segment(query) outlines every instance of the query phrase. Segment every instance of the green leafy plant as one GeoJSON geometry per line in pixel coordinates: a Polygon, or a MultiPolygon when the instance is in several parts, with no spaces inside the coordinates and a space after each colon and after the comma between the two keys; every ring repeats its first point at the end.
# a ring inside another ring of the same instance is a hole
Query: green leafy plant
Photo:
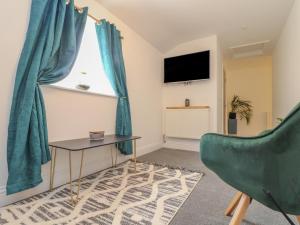
{"type": "Polygon", "coordinates": [[[279,123],[280,123],[285,119],[282,118],[276,118],[279,123]]]}
{"type": "Polygon", "coordinates": [[[253,114],[253,106],[251,105],[251,101],[246,100],[242,100],[240,96],[236,95],[234,95],[232,100],[231,103],[231,112],[236,114],[239,115],[240,120],[241,120],[245,119],[248,125],[250,122],[251,118],[253,114]]]}

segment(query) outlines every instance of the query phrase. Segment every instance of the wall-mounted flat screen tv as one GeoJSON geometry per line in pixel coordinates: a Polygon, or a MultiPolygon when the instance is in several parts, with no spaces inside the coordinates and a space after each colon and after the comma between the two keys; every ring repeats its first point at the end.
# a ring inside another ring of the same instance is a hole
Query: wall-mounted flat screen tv
{"type": "Polygon", "coordinates": [[[184,55],[168,58],[164,58],[164,83],[191,81],[195,80],[210,79],[210,51],[201,52],[184,55]]]}

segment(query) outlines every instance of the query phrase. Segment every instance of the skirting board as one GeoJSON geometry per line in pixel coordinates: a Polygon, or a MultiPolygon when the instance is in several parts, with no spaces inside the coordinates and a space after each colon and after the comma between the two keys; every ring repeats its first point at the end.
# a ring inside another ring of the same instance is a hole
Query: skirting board
{"type": "MultiPolygon", "coordinates": [[[[39,193],[45,192],[45,191],[49,190],[49,167],[50,163],[45,164],[42,169],[43,179],[43,183],[34,188],[18,193],[12,195],[6,196],[6,185],[0,186],[0,207],[10,204],[29,197],[39,193]]],[[[88,160],[89,167],[85,166],[83,171],[84,175],[92,174],[93,173],[111,167],[110,150],[108,147],[107,150],[103,152],[102,156],[101,161],[97,160],[88,160]]],[[[55,186],[59,186],[66,183],[68,181],[69,171],[67,163],[64,168],[60,168],[56,170],[55,182],[55,186]]],[[[137,148],[137,156],[141,156],[159,149],[162,147],[162,143],[158,143],[150,145],[145,146],[137,148]]],[[[74,179],[76,179],[78,175],[79,167],[80,169],[79,162],[77,159],[78,163],[74,164],[72,169],[74,172],[74,179]]],[[[124,162],[132,157],[130,156],[124,156],[118,153],[118,163],[124,162]]],[[[59,166],[61,162],[57,162],[57,166],[59,166]]],[[[74,159],[77,157],[74,154],[74,159]]],[[[76,162],[76,160],[72,161],[76,162]]]]}
{"type": "Polygon", "coordinates": [[[200,145],[200,140],[190,139],[186,139],[172,138],[168,137],[167,139],[166,137],[166,141],[163,145],[163,147],[167,148],[183,150],[194,151],[199,151],[200,145]]]}

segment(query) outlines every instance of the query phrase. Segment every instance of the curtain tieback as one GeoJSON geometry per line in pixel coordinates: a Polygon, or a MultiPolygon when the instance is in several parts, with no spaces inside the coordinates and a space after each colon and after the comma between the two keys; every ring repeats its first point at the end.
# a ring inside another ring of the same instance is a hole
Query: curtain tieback
{"type": "Polygon", "coordinates": [[[127,97],[123,97],[125,96],[121,97],[118,98],[122,99],[127,99],[127,97]]]}

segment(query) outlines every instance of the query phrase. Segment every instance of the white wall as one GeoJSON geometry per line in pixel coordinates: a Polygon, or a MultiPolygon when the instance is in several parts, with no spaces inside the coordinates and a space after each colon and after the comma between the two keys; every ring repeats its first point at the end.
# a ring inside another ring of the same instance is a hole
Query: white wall
{"type": "Polygon", "coordinates": [[[300,68],[299,64],[300,56],[300,1],[296,0],[286,23],[283,29],[280,37],[274,51],[273,58],[273,113],[274,123],[278,123],[274,120],[277,118],[286,116],[289,111],[300,101],[300,90],[299,86],[300,82],[300,68]]]}
{"type": "MultiPolygon", "coordinates": [[[[222,67],[221,54],[218,39],[216,35],[181,44],[177,46],[165,54],[165,57],[169,57],[203,51],[210,50],[210,80],[193,81],[191,85],[186,86],[182,83],[171,83],[163,85],[163,109],[169,106],[184,106],[184,100],[188,97],[191,101],[191,105],[206,105],[210,106],[210,132],[222,132],[222,80],[222,67]]],[[[163,145],[166,147],[173,148],[196,151],[199,151],[199,140],[178,139],[168,138],[166,143],[163,145]]]]}
{"type": "MultiPolygon", "coordinates": [[[[138,156],[157,149],[162,146],[162,131],[161,127],[162,121],[161,108],[162,54],[128,27],[93,0],[83,0],[77,2],[82,6],[88,5],[90,13],[99,18],[105,18],[116,24],[121,31],[123,38],[123,50],[126,66],[128,87],[131,104],[133,131],[134,135],[139,135],[143,138],[137,142],[138,156]]],[[[1,156],[0,171],[0,206],[46,190],[49,182],[49,163],[43,166],[43,183],[37,187],[11,196],[5,196],[5,186],[7,178],[6,149],[7,127],[16,69],[17,64],[24,40],[28,22],[31,0],[20,1],[13,0],[2,2],[5,9],[2,14],[1,27],[5,27],[5,32],[1,33],[0,49],[5,56],[0,62],[2,88],[1,89],[0,102],[1,106],[0,115],[0,152],[1,156]]],[[[46,105],[49,136],[49,141],[83,137],[87,136],[89,130],[104,130],[108,133],[114,133],[116,104],[116,98],[84,94],[55,89],[50,87],[44,87],[43,91],[46,105]]],[[[101,150],[97,149],[89,151],[86,156],[84,175],[110,166],[110,156],[108,147],[101,150]]],[[[58,158],[57,167],[57,185],[67,181],[68,168],[66,153],[61,151],[58,158]]],[[[78,169],[80,165],[76,164],[74,170],[78,169]]],[[[78,159],[78,155],[74,155],[74,159],[78,159]]],[[[120,158],[125,161],[125,156],[120,158]]]]}
{"type": "Polygon", "coordinates": [[[224,74],[223,69],[224,71],[223,59],[223,55],[221,43],[219,38],[218,37],[217,44],[217,131],[220,133],[224,133],[224,74]]]}

